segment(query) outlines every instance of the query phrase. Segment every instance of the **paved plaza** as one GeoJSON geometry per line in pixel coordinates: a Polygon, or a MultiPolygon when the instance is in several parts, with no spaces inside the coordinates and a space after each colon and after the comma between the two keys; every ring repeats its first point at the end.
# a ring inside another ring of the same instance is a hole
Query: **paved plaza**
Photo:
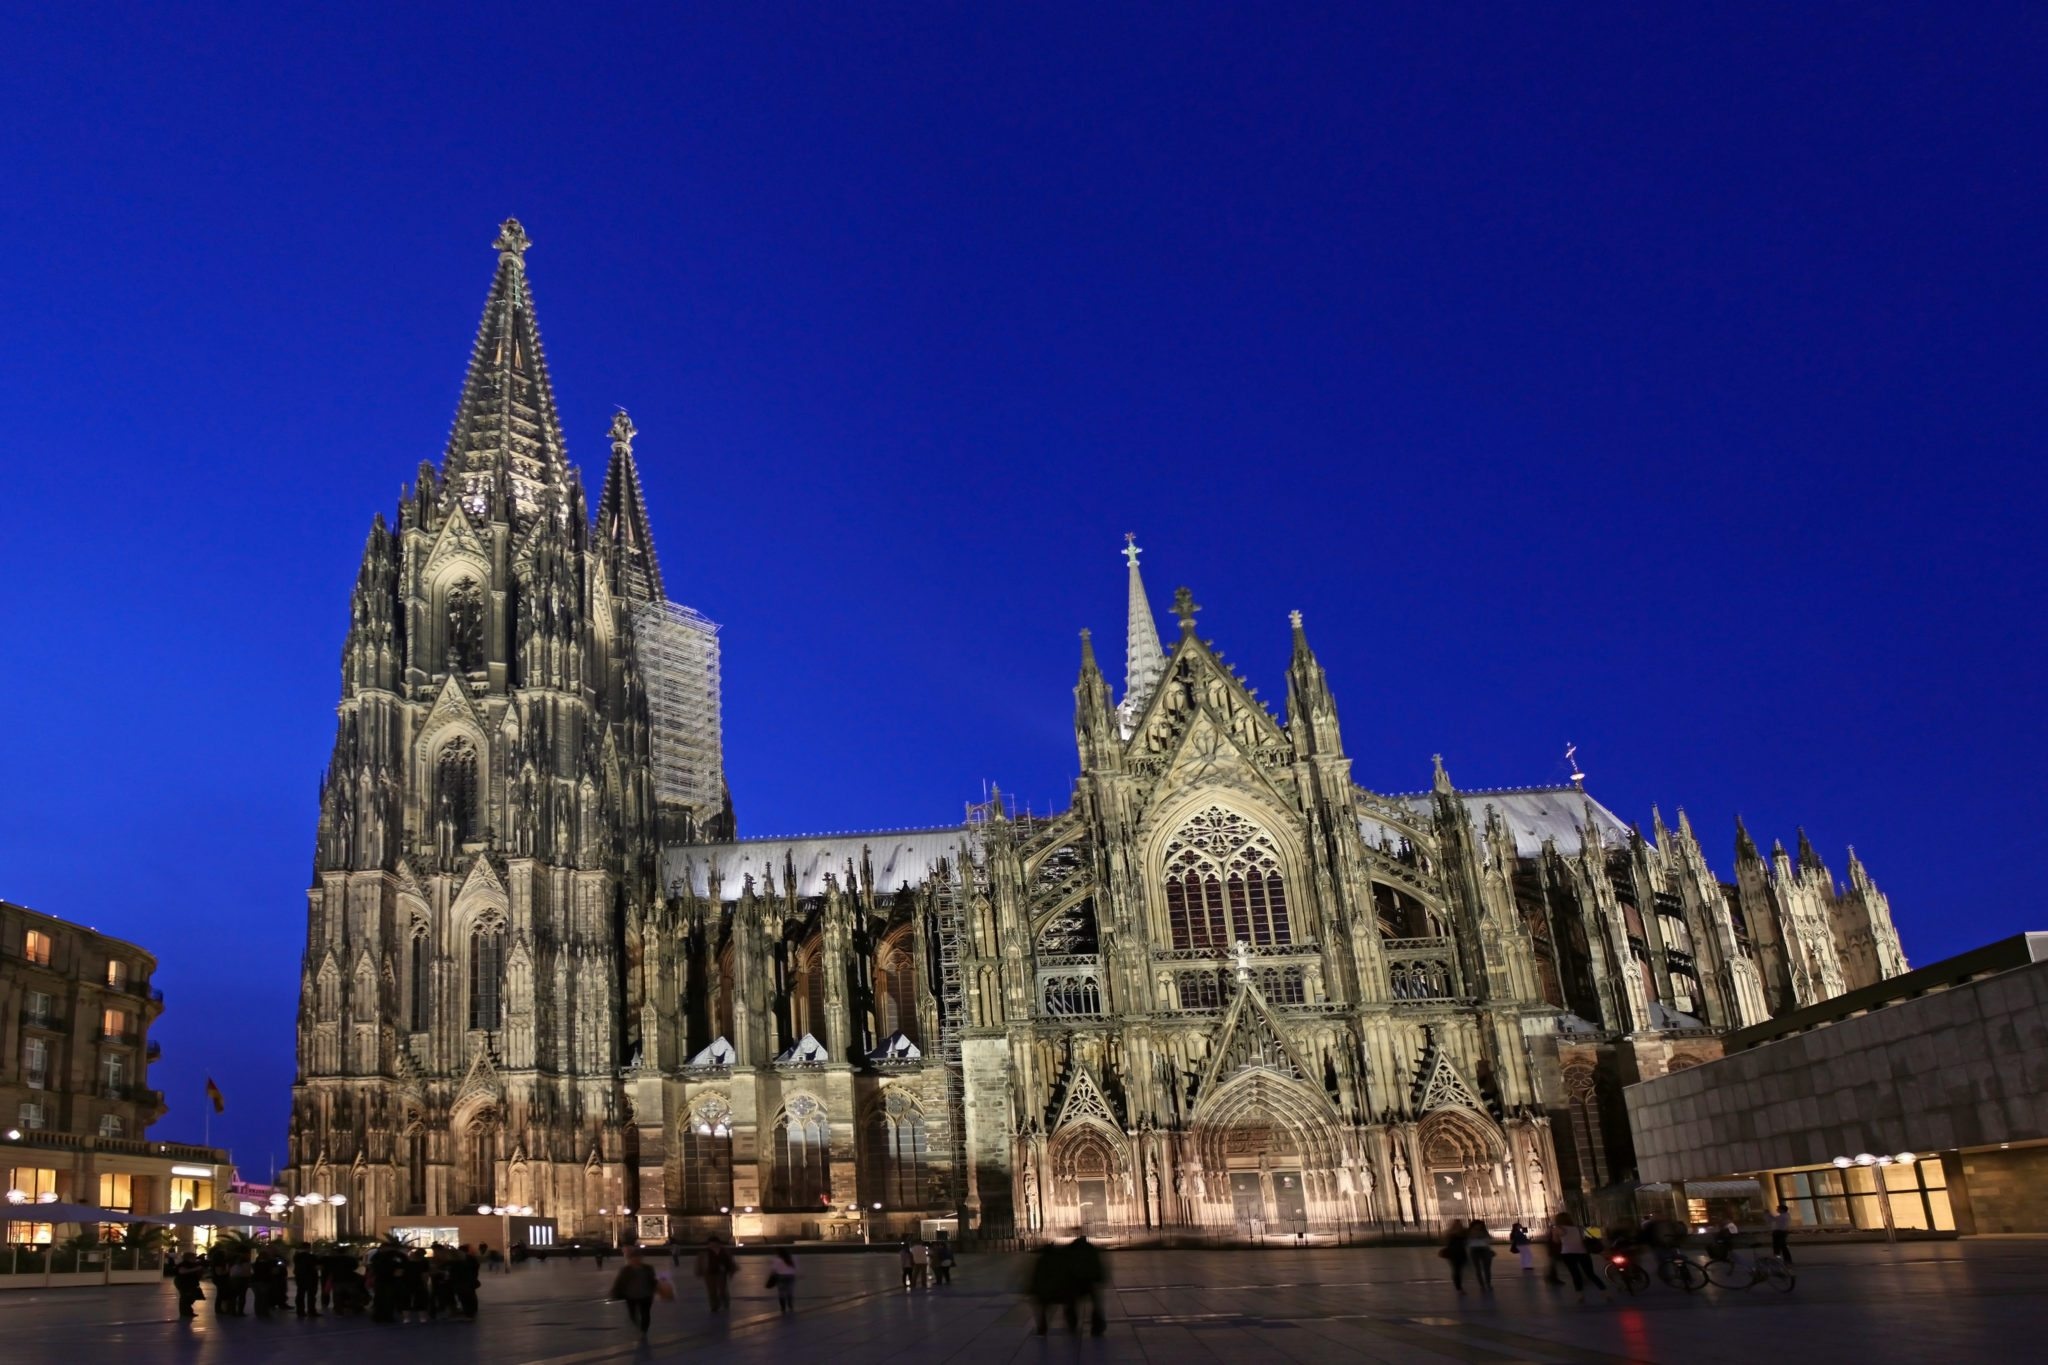
{"type": "Polygon", "coordinates": [[[1795,1293],[1706,1291],[1691,1298],[1657,1285],[1640,1297],[1578,1303],[1500,1258],[1495,1296],[1455,1295],[1436,1257],[1424,1249],[1121,1253],[1114,1257],[1109,1332],[1100,1340],[1034,1336],[1029,1311],[1016,1292],[1026,1261],[1014,1255],[963,1257],[954,1285],[906,1295],[898,1286],[892,1254],[805,1256],[799,1313],[781,1319],[763,1282],[765,1262],[744,1258],[730,1321],[711,1320],[685,1268],[677,1302],[657,1304],[651,1341],[641,1346],[627,1329],[622,1308],[601,1301],[616,1264],[558,1263],[485,1277],[483,1320],[380,1327],[360,1318],[216,1320],[207,1304],[196,1322],[180,1323],[168,1286],[0,1294],[6,1360],[17,1365],[107,1361],[321,1365],[407,1359],[435,1364],[550,1365],[685,1359],[838,1365],[905,1360],[991,1365],[1001,1362],[1379,1361],[1550,1362],[1773,1362],[2020,1359],[2032,1356],[2048,1328],[2048,1242],[1978,1242],[1809,1249],[1795,1293]]]}

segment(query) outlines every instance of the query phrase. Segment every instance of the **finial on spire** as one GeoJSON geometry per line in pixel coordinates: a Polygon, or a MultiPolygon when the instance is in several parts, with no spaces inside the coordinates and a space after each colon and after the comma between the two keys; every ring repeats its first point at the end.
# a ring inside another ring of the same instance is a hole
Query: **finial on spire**
{"type": "Polygon", "coordinates": [[[1432,755],[1433,771],[1433,790],[1442,793],[1452,792],[1453,787],[1444,764],[1443,757],[1440,753],[1432,755]]]}
{"type": "Polygon", "coordinates": [[[1288,614],[1291,627],[1296,631],[1300,631],[1303,627],[1303,615],[1301,611],[1297,610],[1291,610],[1288,614]]]}
{"type": "Polygon", "coordinates": [[[623,455],[630,455],[632,451],[632,440],[637,434],[637,430],[625,409],[621,408],[616,412],[610,427],[609,433],[614,451],[623,455]]]}
{"type": "Polygon", "coordinates": [[[523,262],[523,255],[532,243],[516,216],[506,219],[501,225],[498,236],[492,245],[503,255],[509,255],[523,262]]]}
{"type": "Polygon", "coordinates": [[[1190,589],[1182,585],[1176,590],[1172,608],[1179,621],[1183,634],[1191,635],[1195,629],[1195,616],[1202,608],[1194,600],[1190,589]]]}
{"type": "Polygon", "coordinates": [[[1134,570],[1138,567],[1138,558],[1142,552],[1140,548],[1135,545],[1135,532],[1127,532],[1125,537],[1126,543],[1125,549],[1121,553],[1126,560],[1128,567],[1134,570]]]}

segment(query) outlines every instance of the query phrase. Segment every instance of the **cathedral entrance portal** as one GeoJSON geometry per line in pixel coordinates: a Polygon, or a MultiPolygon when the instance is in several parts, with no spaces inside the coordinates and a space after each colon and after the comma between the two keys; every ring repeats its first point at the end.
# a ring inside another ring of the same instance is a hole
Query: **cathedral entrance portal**
{"type": "Polygon", "coordinates": [[[1218,1092],[1214,1108],[1197,1122],[1197,1140],[1202,1166],[1222,1179],[1210,1184],[1218,1202],[1227,1189],[1230,1222],[1246,1237],[1306,1231],[1314,1217],[1343,1217],[1343,1210],[1317,1207],[1335,1189],[1336,1149],[1333,1132],[1311,1098],[1295,1083],[1272,1072],[1242,1075],[1218,1092]]]}

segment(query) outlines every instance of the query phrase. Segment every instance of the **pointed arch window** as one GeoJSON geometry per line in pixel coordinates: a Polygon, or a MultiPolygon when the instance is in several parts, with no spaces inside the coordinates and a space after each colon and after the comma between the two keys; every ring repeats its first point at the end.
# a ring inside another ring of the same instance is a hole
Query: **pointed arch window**
{"type": "Polygon", "coordinates": [[[906,925],[885,937],[876,953],[874,976],[878,1037],[885,1039],[899,1031],[919,1046],[923,1045],[919,1027],[916,974],[910,947],[912,941],[909,929],[906,925]]]}
{"type": "Polygon", "coordinates": [[[829,1161],[830,1128],[822,1104],[806,1095],[793,1096],[776,1120],[770,1149],[771,1169],[770,1197],[772,1206],[785,1209],[815,1209],[831,1204],[829,1161]]]}
{"type": "Polygon", "coordinates": [[[732,1118],[726,1099],[713,1094],[701,1100],[683,1120],[680,1144],[684,1211],[701,1214],[729,1211],[732,1203],[732,1118]]]}
{"type": "Polygon", "coordinates": [[[409,1001],[410,1027],[413,1032],[425,1032],[430,1026],[430,978],[432,958],[431,942],[427,933],[422,930],[415,933],[411,939],[409,957],[409,1001]]]}
{"type": "Polygon", "coordinates": [[[446,664],[450,671],[467,673],[483,669],[485,665],[484,632],[484,605],[482,589],[474,578],[465,577],[451,587],[446,598],[447,632],[446,664]]]}
{"type": "Polygon", "coordinates": [[[470,945],[470,1028],[497,1031],[502,1024],[502,988],[504,965],[504,942],[502,925],[492,924],[477,928],[472,935],[470,945]]]}
{"type": "Polygon", "coordinates": [[[476,823],[478,763],[475,747],[467,738],[456,737],[441,750],[437,763],[436,792],[436,815],[449,824],[458,842],[474,838],[476,823]]]}
{"type": "Polygon", "coordinates": [[[1293,942],[1287,910],[1286,890],[1277,849],[1269,835],[1233,811],[1214,806],[1188,820],[1167,844],[1164,868],[1165,899],[1171,944],[1174,949],[1227,951],[1239,939],[1256,946],[1284,946],[1293,942]]]}
{"type": "Polygon", "coordinates": [[[928,1158],[926,1130],[921,1108],[914,1099],[893,1086],[870,1110],[863,1135],[863,1157],[869,1201],[881,1203],[886,1209],[923,1209],[927,1204],[928,1158]]]}

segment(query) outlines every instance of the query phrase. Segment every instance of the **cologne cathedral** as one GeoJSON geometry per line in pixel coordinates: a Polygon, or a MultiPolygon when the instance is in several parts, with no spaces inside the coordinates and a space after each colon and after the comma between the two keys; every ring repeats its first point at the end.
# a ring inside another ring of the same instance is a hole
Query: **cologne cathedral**
{"type": "Polygon", "coordinates": [[[521,225],[508,220],[447,450],[371,528],[351,602],[334,751],[322,784],[304,963],[288,1178],[296,1190],[344,1194],[323,1231],[372,1235],[399,1219],[519,1206],[571,1236],[605,1234],[627,1210],[640,1239],[864,1237],[949,1220],[965,1234],[1030,1239],[1081,1226],[1154,1240],[1433,1228],[1452,1217],[1534,1221],[1634,1180],[1622,1086],[1718,1057],[1724,1035],[1906,970],[1887,903],[1852,852],[1840,884],[1805,838],[1765,855],[1737,824],[1732,881],[1714,872],[1683,810],[1645,835],[1572,784],[1461,792],[1438,760],[1427,791],[1378,795],[1354,782],[1333,688],[1296,613],[1279,716],[1198,632],[1192,594],[1179,590],[1164,643],[1130,542],[1121,696],[1083,630],[1073,708],[1078,774],[1066,812],[1037,818],[985,800],[953,828],[739,840],[723,775],[716,626],[666,597],[624,412],[610,423],[611,458],[594,516],[570,461],[534,318],[521,225]]]}

